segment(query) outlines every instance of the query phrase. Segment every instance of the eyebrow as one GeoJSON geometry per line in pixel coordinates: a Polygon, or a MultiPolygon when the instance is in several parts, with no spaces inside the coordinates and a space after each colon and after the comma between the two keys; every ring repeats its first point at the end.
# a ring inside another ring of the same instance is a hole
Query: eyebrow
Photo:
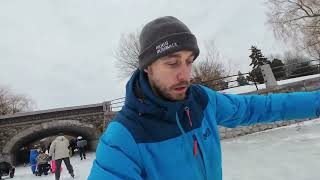
{"type": "MultiPolygon", "coordinates": [[[[179,58],[182,56],[180,54],[176,53],[172,54],[170,54],[165,57],[169,58],[179,58]]],[[[192,56],[194,59],[194,54],[191,54],[187,59],[191,58],[192,56]]]]}

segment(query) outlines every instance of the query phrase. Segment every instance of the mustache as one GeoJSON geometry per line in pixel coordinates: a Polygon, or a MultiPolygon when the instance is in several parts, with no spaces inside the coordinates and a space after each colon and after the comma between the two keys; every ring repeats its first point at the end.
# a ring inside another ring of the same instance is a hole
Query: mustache
{"type": "Polygon", "coordinates": [[[190,86],[191,82],[190,84],[190,81],[183,81],[181,82],[180,82],[177,84],[173,86],[172,85],[172,89],[178,88],[181,87],[186,87],[190,86]]]}

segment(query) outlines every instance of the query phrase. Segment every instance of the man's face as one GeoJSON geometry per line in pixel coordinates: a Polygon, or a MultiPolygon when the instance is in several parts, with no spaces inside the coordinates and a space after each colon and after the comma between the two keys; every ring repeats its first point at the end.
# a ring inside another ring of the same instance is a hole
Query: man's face
{"type": "Polygon", "coordinates": [[[149,82],[154,93],[168,100],[172,101],[176,101],[185,99],[187,90],[190,85],[191,74],[192,68],[192,64],[194,60],[194,54],[190,51],[179,51],[174,53],[173,53],[161,58],[160,58],[146,68],[144,71],[148,74],[149,82]]]}

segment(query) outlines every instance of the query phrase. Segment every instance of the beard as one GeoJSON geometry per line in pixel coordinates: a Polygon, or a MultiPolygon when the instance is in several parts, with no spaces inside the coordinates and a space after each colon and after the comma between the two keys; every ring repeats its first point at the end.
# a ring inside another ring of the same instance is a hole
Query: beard
{"type": "Polygon", "coordinates": [[[186,97],[186,92],[180,93],[177,94],[176,92],[174,95],[175,88],[181,87],[184,86],[188,89],[190,85],[190,82],[186,81],[179,82],[179,83],[170,87],[165,87],[158,83],[156,83],[160,81],[156,81],[151,79],[149,81],[152,89],[155,93],[157,95],[166,100],[171,101],[177,101],[184,100],[186,97]],[[170,93],[171,92],[173,93],[170,93]]]}

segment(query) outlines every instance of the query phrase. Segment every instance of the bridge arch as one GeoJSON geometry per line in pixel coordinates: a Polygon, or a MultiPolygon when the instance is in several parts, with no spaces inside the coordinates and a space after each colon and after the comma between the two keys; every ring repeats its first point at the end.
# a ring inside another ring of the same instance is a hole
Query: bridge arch
{"type": "Polygon", "coordinates": [[[87,139],[89,149],[95,149],[100,135],[100,133],[94,125],[81,122],[77,120],[53,120],[55,121],[46,122],[33,126],[22,131],[17,134],[11,138],[7,142],[3,148],[2,154],[6,157],[6,161],[10,162],[14,164],[16,163],[16,156],[18,152],[22,145],[42,139],[51,136],[56,135],[60,132],[62,132],[66,135],[76,136],[75,137],[80,135],[87,139]]]}

